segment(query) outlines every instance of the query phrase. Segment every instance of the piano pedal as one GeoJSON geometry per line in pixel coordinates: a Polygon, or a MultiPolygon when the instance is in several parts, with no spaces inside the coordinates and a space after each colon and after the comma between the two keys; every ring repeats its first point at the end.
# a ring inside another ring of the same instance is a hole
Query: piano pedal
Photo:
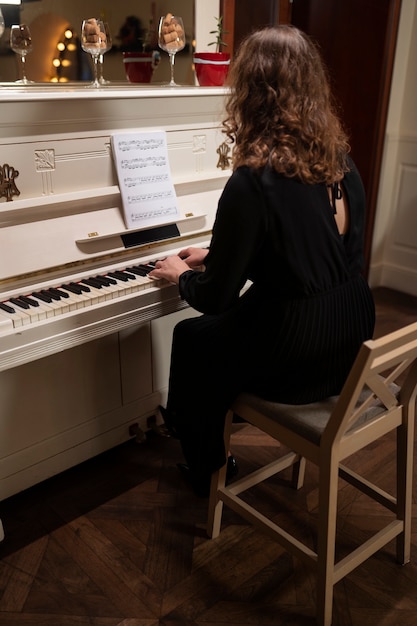
{"type": "Polygon", "coordinates": [[[141,444],[145,442],[146,440],[146,435],[144,431],[139,427],[138,423],[135,423],[130,425],[129,430],[129,434],[131,437],[135,437],[135,439],[136,443],[141,444]]]}

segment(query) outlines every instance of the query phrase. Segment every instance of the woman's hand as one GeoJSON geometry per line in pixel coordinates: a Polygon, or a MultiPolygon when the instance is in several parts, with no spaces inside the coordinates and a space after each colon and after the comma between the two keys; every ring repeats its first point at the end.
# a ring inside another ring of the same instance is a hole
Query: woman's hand
{"type": "Polygon", "coordinates": [[[180,251],[178,256],[186,262],[190,269],[195,269],[201,267],[204,263],[206,257],[208,253],[208,249],[197,248],[193,247],[189,247],[180,251]]]}
{"type": "Polygon", "coordinates": [[[179,284],[179,276],[184,272],[190,270],[190,266],[176,254],[156,262],[155,268],[147,275],[152,278],[162,278],[172,283],[179,284]]]}

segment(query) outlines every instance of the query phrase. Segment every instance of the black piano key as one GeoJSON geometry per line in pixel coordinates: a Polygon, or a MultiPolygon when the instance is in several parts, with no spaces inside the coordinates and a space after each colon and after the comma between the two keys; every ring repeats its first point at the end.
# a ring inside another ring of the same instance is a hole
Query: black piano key
{"type": "Polygon", "coordinates": [[[71,282],[71,283],[66,284],[61,286],[61,288],[66,290],[73,294],[80,295],[84,292],[90,292],[90,288],[86,285],[82,285],[78,283],[71,282]]]}
{"type": "Polygon", "coordinates": [[[104,286],[116,285],[117,283],[117,281],[109,277],[103,276],[99,276],[99,275],[94,278],[98,281],[98,282],[104,286]]]}
{"type": "Polygon", "coordinates": [[[155,268],[148,264],[140,264],[139,263],[138,268],[143,270],[147,274],[153,270],[155,268]]]}
{"type": "Polygon", "coordinates": [[[100,289],[103,287],[103,284],[99,281],[96,279],[92,277],[89,278],[80,280],[80,283],[92,287],[100,289]]]}
{"type": "Polygon", "coordinates": [[[21,308],[26,310],[30,308],[29,304],[28,304],[23,301],[19,300],[19,298],[10,298],[10,302],[21,308]]]}
{"type": "Polygon", "coordinates": [[[60,297],[61,298],[69,298],[69,294],[65,291],[61,289],[57,288],[51,288],[48,290],[51,294],[55,294],[55,295],[60,297]]]}
{"type": "Polygon", "coordinates": [[[14,308],[9,306],[9,305],[0,302],[0,309],[8,313],[14,313],[16,312],[14,308]]]}
{"type": "Polygon", "coordinates": [[[127,277],[128,280],[136,280],[136,276],[129,272],[125,270],[118,270],[120,271],[116,271],[116,273],[121,274],[126,277],[127,277]]]}
{"type": "Polygon", "coordinates": [[[77,295],[81,295],[82,294],[82,290],[81,287],[76,284],[71,283],[69,284],[65,284],[60,287],[72,293],[77,295]]]}
{"type": "Polygon", "coordinates": [[[124,282],[128,282],[128,277],[126,276],[121,272],[109,272],[107,275],[117,280],[120,280],[124,282]]]}
{"type": "Polygon", "coordinates": [[[23,301],[24,302],[30,306],[39,307],[39,302],[34,299],[30,297],[24,296],[19,296],[19,300],[23,301]]]}
{"type": "Polygon", "coordinates": [[[41,292],[40,293],[46,296],[51,298],[51,300],[58,301],[62,298],[60,296],[54,293],[50,290],[41,290],[41,292]]]}
{"type": "Polygon", "coordinates": [[[136,266],[133,266],[128,268],[129,272],[131,272],[142,277],[147,275],[148,272],[136,266]]]}
{"type": "Polygon", "coordinates": [[[33,292],[32,296],[44,302],[49,304],[52,303],[52,297],[44,293],[40,292],[33,292]]]}

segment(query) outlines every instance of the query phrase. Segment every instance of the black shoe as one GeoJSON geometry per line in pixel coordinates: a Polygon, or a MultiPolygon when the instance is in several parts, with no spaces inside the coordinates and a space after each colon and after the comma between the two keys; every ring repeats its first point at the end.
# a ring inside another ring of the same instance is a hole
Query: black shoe
{"type": "Polygon", "coordinates": [[[237,476],[239,470],[237,462],[234,456],[232,456],[232,455],[228,457],[227,462],[226,483],[227,484],[236,476],[237,476]]]}
{"type": "Polygon", "coordinates": [[[188,465],[184,463],[178,463],[177,466],[183,476],[190,485],[197,496],[205,498],[209,496],[210,490],[211,478],[211,474],[204,477],[200,477],[193,473],[190,469],[188,465]]]}
{"type": "MultiPolygon", "coordinates": [[[[192,472],[187,464],[183,463],[178,463],[177,466],[184,477],[191,486],[195,494],[199,497],[208,497],[210,492],[211,475],[203,476],[198,476],[192,472]]],[[[238,466],[235,457],[229,456],[227,460],[226,483],[227,485],[238,473],[238,466]]]]}

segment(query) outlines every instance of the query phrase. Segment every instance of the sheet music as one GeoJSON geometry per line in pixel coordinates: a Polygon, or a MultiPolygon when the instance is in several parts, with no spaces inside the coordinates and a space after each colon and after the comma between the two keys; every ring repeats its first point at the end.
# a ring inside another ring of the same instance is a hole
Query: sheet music
{"type": "Polygon", "coordinates": [[[112,142],[123,206],[125,222],[128,228],[142,228],[174,222],[180,216],[174,187],[171,178],[166,137],[165,131],[148,131],[116,134],[112,135],[112,142]]]}

